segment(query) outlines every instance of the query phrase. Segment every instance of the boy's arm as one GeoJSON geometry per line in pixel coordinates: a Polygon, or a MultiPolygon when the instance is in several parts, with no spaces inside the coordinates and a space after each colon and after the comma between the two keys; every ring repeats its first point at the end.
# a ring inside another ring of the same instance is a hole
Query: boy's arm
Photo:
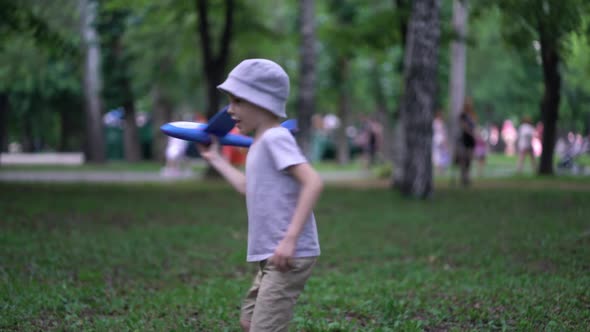
{"type": "Polygon", "coordinates": [[[323,183],[318,173],[313,169],[309,163],[303,163],[289,167],[288,170],[297,180],[301,185],[301,189],[295,210],[290,224],[283,239],[277,247],[271,260],[276,265],[279,270],[284,271],[289,270],[289,259],[293,256],[298,238],[316,203],[323,188],[323,183]]]}
{"type": "Polygon", "coordinates": [[[212,138],[212,144],[207,147],[207,146],[201,144],[197,144],[201,156],[212,166],[241,194],[245,194],[246,188],[246,179],[244,173],[234,167],[224,158],[219,154],[218,149],[219,145],[217,139],[212,138]]]}

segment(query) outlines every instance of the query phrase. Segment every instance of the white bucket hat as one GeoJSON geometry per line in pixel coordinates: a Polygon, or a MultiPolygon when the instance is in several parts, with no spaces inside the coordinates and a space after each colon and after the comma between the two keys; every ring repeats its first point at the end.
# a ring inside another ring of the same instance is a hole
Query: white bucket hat
{"type": "Polygon", "coordinates": [[[247,59],[238,64],[229,74],[226,80],[220,85],[217,88],[265,109],[282,118],[286,118],[286,104],[289,93],[289,78],[287,74],[280,65],[270,60],[264,59],[247,59]]]}

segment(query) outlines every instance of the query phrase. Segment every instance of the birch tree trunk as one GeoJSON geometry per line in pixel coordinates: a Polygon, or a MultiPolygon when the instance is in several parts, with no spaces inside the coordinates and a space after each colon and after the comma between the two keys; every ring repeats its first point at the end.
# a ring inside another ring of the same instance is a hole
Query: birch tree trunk
{"type": "Polygon", "coordinates": [[[297,104],[298,116],[298,138],[299,144],[305,156],[310,157],[311,149],[311,119],[315,111],[315,63],[316,59],[315,46],[315,21],[314,17],[315,5],[315,0],[299,0],[300,30],[301,42],[300,51],[301,61],[299,87],[299,95],[297,104]]]}
{"type": "Polygon", "coordinates": [[[406,151],[403,166],[404,177],[400,187],[401,192],[407,195],[419,198],[429,197],[432,192],[432,164],[431,157],[432,135],[432,123],[436,100],[438,55],[440,32],[440,0],[414,0],[412,12],[409,24],[405,57],[404,73],[405,85],[401,118],[404,129],[406,151]]]}
{"type": "Polygon", "coordinates": [[[94,24],[97,12],[97,3],[92,0],[80,0],[79,4],[81,20],[81,31],[85,54],[84,77],[85,115],[86,113],[86,160],[95,163],[103,163],[105,160],[105,146],[102,119],[102,101],[100,95],[101,86],[100,67],[100,54],[99,39],[94,24]]]}
{"type": "Polygon", "coordinates": [[[448,121],[449,133],[449,141],[451,148],[451,156],[454,156],[455,146],[459,132],[459,127],[458,120],[465,100],[466,78],[466,48],[467,26],[468,17],[467,0],[453,0],[453,12],[452,25],[454,34],[454,38],[450,45],[451,57],[451,63],[449,89],[449,117],[448,121]]]}

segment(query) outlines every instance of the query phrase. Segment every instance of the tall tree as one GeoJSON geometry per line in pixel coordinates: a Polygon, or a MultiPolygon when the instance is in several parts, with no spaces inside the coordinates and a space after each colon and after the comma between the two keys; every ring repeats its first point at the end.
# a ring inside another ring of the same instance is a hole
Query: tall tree
{"type": "Polygon", "coordinates": [[[297,105],[298,115],[298,122],[299,132],[298,137],[299,143],[305,155],[309,157],[311,145],[311,118],[315,111],[315,66],[316,58],[315,45],[316,41],[315,36],[315,0],[301,0],[299,3],[299,13],[300,35],[301,42],[300,47],[300,65],[299,92],[297,105]]]}
{"type": "Polygon", "coordinates": [[[359,37],[355,30],[355,20],[357,16],[358,5],[352,0],[342,1],[333,0],[327,3],[329,9],[334,15],[334,24],[329,31],[328,47],[333,55],[334,61],[332,62],[331,75],[332,73],[334,87],[338,94],[338,99],[337,106],[338,110],[337,114],[340,120],[339,128],[336,129],[336,146],[337,159],[339,164],[347,164],[350,160],[350,148],[347,135],[346,130],[350,122],[351,112],[351,95],[353,83],[350,79],[351,63],[356,51],[356,44],[354,41],[359,37]]]}
{"type": "Polygon", "coordinates": [[[105,82],[103,92],[104,102],[108,109],[120,107],[124,109],[123,143],[124,149],[124,157],[127,162],[137,162],[141,160],[141,151],[138,130],[136,122],[135,97],[133,91],[130,70],[131,58],[128,53],[123,39],[127,26],[126,22],[129,17],[129,13],[124,10],[101,8],[99,18],[98,30],[101,36],[103,60],[102,71],[105,82]]]}
{"type": "Polygon", "coordinates": [[[198,26],[203,63],[203,72],[207,82],[206,91],[207,89],[207,118],[212,117],[219,109],[220,94],[217,87],[223,81],[228,61],[233,32],[234,11],[235,7],[234,0],[225,0],[225,12],[222,31],[219,43],[219,48],[217,54],[214,54],[213,47],[213,41],[209,19],[209,6],[207,0],[194,0],[198,14],[198,26]]]}
{"type": "Polygon", "coordinates": [[[453,15],[452,19],[453,39],[450,46],[451,56],[451,68],[449,88],[449,114],[450,118],[448,122],[449,127],[451,150],[455,151],[454,147],[459,130],[458,119],[464,105],[466,84],[466,44],[467,34],[468,12],[467,4],[468,0],[453,0],[453,15]]]}
{"type": "MultiPolygon", "coordinates": [[[[200,90],[203,86],[201,76],[202,68],[199,47],[195,47],[195,25],[197,14],[193,2],[170,0],[163,0],[156,2],[140,0],[108,0],[107,5],[108,11],[120,11],[128,13],[124,27],[124,33],[120,42],[124,46],[122,60],[119,64],[122,70],[119,75],[110,77],[121,83],[121,78],[129,77],[137,110],[151,110],[150,119],[151,135],[145,132],[146,128],[138,130],[143,153],[160,162],[165,161],[165,153],[168,137],[161,132],[160,126],[173,120],[173,112],[180,105],[190,105],[187,111],[198,111],[206,106],[204,93],[200,90]],[[145,134],[151,138],[146,140],[145,134]]],[[[113,105],[121,105],[124,101],[122,90],[115,89],[108,94],[117,96],[116,100],[112,100],[113,105]]]]}
{"type": "Polygon", "coordinates": [[[438,55],[440,34],[440,0],[414,0],[408,30],[404,64],[405,89],[403,99],[401,119],[404,128],[406,145],[407,149],[403,163],[404,178],[399,188],[404,194],[420,198],[427,198],[432,193],[432,167],[431,156],[432,134],[432,123],[436,100],[438,55]]]}
{"type": "Polygon", "coordinates": [[[6,127],[7,120],[7,116],[9,112],[9,107],[10,107],[8,94],[0,91],[0,152],[4,152],[8,150],[7,149],[8,137],[6,127]]]}
{"type": "Polygon", "coordinates": [[[159,82],[154,82],[151,93],[152,101],[152,110],[153,108],[152,117],[153,124],[152,133],[154,138],[152,148],[152,153],[155,160],[162,162],[166,160],[165,153],[168,139],[161,133],[160,127],[164,124],[172,120],[172,110],[173,108],[170,101],[165,94],[159,82]]]}
{"type": "MultiPolygon", "coordinates": [[[[396,0],[392,2],[377,2],[361,6],[358,19],[354,26],[359,34],[358,45],[365,45],[363,52],[359,52],[358,58],[360,63],[367,63],[371,64],[364,69],[368,83],[366,87],[370,90],[367,92],[363,91],[372,101],[376,113],[375,116],[382,126],[383,130],[380,149],[384,161],[392,161],[393,155],[393,143],[391,125],[394,114],[393,110],[399,106],[397,95],[401,92],[391,88],[392,85],[400,81],[403,74],[403,50],[403,46],[410,9],[408,0],[396,0]],[[392,69],[399,73],[398,77],[392,76],[392,69]],[[398,64],[391,66],[393,59],[397,59],[398,64]],[[392,26],[397,27],[392,30],[392,26]]],[[[359,83],[363,80],[355,75],[355,81],[359,83]]]]}
{"type": "Polygon", "coordinates": [[[101,87],[100,64],[100,50],[98,36],[94,25],[97,14],[97,3],[93,0],[80,0],[80,11],[82,38],[85,51],[84,82],[85,107],[87,136],[86,147],[87,160],[90,162],[99,163],[105,162],[105,149],[104,134],[102,128],[102,101],[100,95],[101,87]]]}
{"type": "MultiPolygon", "coordinates": [[[[391,184],[395,187],[402,184],[405,178],[403,166],[407,149],[405,145],[405,135],[403,123],[399,121],[403,112],[403,103],[399,103],[394,116],[395,122],[392,135],[393,139],[393,154],[392,158],[393,164],[393,170],[391,178],[391,184]]],[[[408,27],[411,9],[410,1],[406,0],[394,0],[394,4],[398,12],[399,17],[397,26],[401,39],[401,43],[403,46],[403,55],[405,53],[407,43],[408,27]]],[[[405,56],[402,56],[395,65],[397,75],[403,76],[405,56]]],[[[400,87],[400,95],[403,95],[403,83],[400,87]]]]}
{"type": "Polygon", "coordinates": [[[544,91],[540,106],[540,112],[543,125],[543,135],[542,139],[543,149],[539,169],[540,174],[550,175],[554,173],[553,161],[558,115],[561,97],[562,76],[559,68],[563,55],[563,42],[567,34],[580,28],[583,15],[589,14],[590,4],[584,0],[572,0],[568,1],[554,0],[501,0],[496,2],[505,17],[505,21],[503,25],[505,35],[511,44],[522,48],[534,43],[538,43],[543,75],[544,91]]]}

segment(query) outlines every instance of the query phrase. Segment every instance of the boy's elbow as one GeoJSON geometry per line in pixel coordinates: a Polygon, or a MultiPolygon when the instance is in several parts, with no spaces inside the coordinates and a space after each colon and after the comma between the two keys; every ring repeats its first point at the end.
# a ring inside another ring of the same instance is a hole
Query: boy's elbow
{"type": "Polygon", "coordinates": [[[246,194],[246,183],[244,182],[242,183],[241,183],[237,189],[237,190],[241,195],[245,196],[246,194]]]}
{"type": "Polygon", "coordinates": [[[323,191],[324,187],[324,182],[320,175],[317,172],[315,175],[314,184],[318,193],[323,191]]]}

